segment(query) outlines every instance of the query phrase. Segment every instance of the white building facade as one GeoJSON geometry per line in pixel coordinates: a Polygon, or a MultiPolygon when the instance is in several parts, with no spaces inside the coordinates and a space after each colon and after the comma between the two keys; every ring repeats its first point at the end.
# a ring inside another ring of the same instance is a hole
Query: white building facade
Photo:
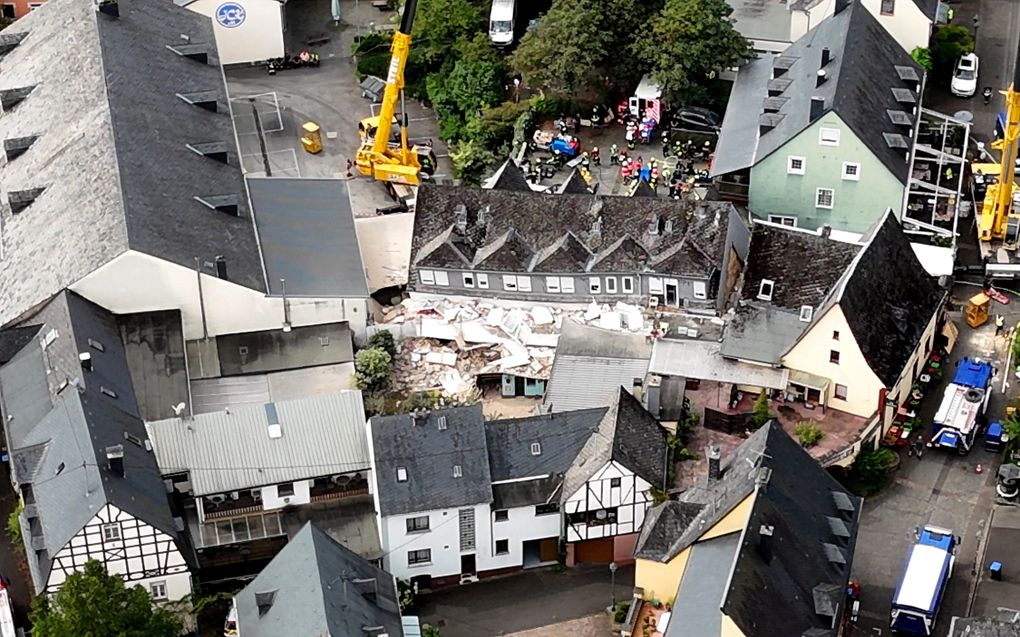
{"type": "Polygon", "coordinates": [[[223,64],[247,64],[284,56],[285,0],[194,0],[186,5],[188,9],[209,17],[212,21],[219,55],[223,64]]]}
{"type": "Polygon", "coordinates": [[[580,488],[566,498],[563,505],[563,511],[568,564],[591,561],[609,561],[626,562],[633,559],[633,550],[647,510],[652,504],[651,489],[652,485],[617,461],[610,461],[602,467],[580,488]]]}

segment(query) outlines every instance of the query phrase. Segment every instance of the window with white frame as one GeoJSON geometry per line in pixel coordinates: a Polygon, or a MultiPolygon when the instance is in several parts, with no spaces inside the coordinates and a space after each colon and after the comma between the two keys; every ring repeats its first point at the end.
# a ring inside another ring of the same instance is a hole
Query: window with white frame
{"type": "Polygon", "coordinates": [[[693,295],[695,299],[702,300],[707,299],[707,286],[705,282],[701,281],[693,281],[693,295]]]}
{"type": "Polygon", "coordinates": [[[150,595],[153,600],[166,600],[167,596],[166,581],[156,581],[154,582],[150,582],[149,587],[150,595]]]}
{"type": "Polygon", "coordinates": [[[769,215],[768,219],[770,223],[773,223],[785,226],[793,227],[797,227],[797,218],[791,216],[773,215],[769,215]]]}
{"type": "Polygon", "coordinates": [[[816,208],[832,209],[834,204],[834,190],[829,188],[816,188],[816,208]]]}
{"type": "Polygon", "coordinates": [[[649,290],[651,294],[662,294],[663,290],[663,279],[660,277],[649,277],[649,290]]]}
{"type": "Polygon", "coordinates": [[[560,291],[559,277],[555,276],[546,276],[546,291],[550,293],[559,293],[560,291]]]}
{"type": "Polygon", "coordinates": [[[449,280],[448,273],[444,271],[435,271],[435,277],[436,285],[443,286],[449,286],[449,280]]]}
{"type": "Polygon", "coordinates": [[[397,482],[406,482],[408,479],[408,475],[406,467],[402,466],[398,466],[396,469],[396,476],[397,482]]]}
{"type": "Polygon", "coordinates": [[[466,288],[475,288],[475,276],[471,273],[463,273],[462,276],[463,286],[466,288]]]}
{"type": "Polygon", "coordinates": [[[601,292],[601,281],[599,277],[589,277],[589,292],[593,294],[597,294],[601,292]]]}
{"type": "Polygon", "coordinates": [[[478,273],[476,276],[477,284],[478,288],[483,289],[489,289],[489,284],[488,275],[483,273],[478,273]]]}
{"type": "Polygon", "coordinates": [[[431,549],[420,549],[408,551],[408,566],[422,565],[431,563],[431,549]]]}
{"type": "Polygon", "coordinates": [[[435,285],[435,273],[430,270],[419,270],[419,279],[422,284],[429,285],[435,285]]]}
{"type": "Polygon", "coordinates": [[[102,528],[103,536],[104,541],[112,541],[121,539],[121,526],[119,522],[104,524],[102,528]]]}
{"type": "Polygon", "coordinates": [[[574,283],[574,279],[571,277],[560,277],[560,284],[562,292],[571,294],[575,292],[574,283]]]}
{"type": "Polygon", "coordinates": [[[520,291],[529,292],[531,291],[531,281],[529,276],[520,276],[520,275],[516,277],[517,279],[517,284],[520,291]]]}
{"type": "Polygon", "coordinates": [[[612,294],[617,292],[617,277],[605,277],[605,284],[606,292],[612,294]]]}
{"type": "Polygon", "coordinates": [[[819,144],[830,146],[838,146],[840,138],[840,129],[822,127],[819,131],[819,144]]]}
{"type": "Polygon", "coordinates": [[[532,442],[530,446],[531,455],[535,455],[536,456],[541,455],[541,443],[537,442],[532,442]]]}
{"type": "Polygon", "coordinates": [[[516,275],[503,275],[503,289],[506,291],[518,291],[517,280],[516,275]]]}
{"type": "Polygon", "coordinates": [[[849,180],[858,181],[860,178],[860,171],[861,167],[860,163],[854,162],[843,162],[842,167],[842,180],[849,180]]]}
{"type": "Polygon", "coordinates": [[[774,290],[775,281],[764,278],[760,283],[759,290],[757,296],[758,300],[771,301],[774,290]]]}
{"type": "Polygon", "coordinates": [[[805,175],[805,168],[806,160],[804,157],[794,156],[788,156],[787,161],[787,170],[788,174],[801,175],[805,175]]]}
{"type": "Polygon", "coordinates": [[[846,400],[847,398],[848,389],[847,386],[838,383],[834,385],[834,397],[841,400],[846,400]]]}
{"type": "Polygon", "coordinates": [[[462,469],[462,465],[456,464],[453,467],[453,478],[460,478],[463,476],[462,469]]]}
{"type": "Polygon", "coordinates": [[[563,293],[568,294],[574,292],[574,282],[572,277],[566,277],[549,276],[545,277],[546,287],[546,292],[553,293],[563,293]]]}
{"type": "Polygon", "coordinates": [[[895,7],[895,0],[881,0],[880,10],[882,15],[894,15],[895,7]]]}
{"type": "Polygon", "coordinates": [[[623,292],[629,294],[634,292],[634,278],[632,277],[626,276],[621,278],[621,287],[623,292]]]}

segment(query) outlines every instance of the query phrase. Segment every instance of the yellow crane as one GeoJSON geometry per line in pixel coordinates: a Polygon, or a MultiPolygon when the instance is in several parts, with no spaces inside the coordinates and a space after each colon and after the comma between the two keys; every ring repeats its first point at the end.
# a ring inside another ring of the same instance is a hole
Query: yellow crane
{"type": "Polygon", "coordinates": [[[417,0],[406,0],[399,28],[394,34],[391,46],[391,58],[379,115],[361,120],[359,124],[359,132],[362,142],[356,156],[356,167],[360,173],[384,182],[411,185],[417,185],[435,171],[436,161],[432,147],[427,145],[408,147],[406,112],[400,118],[400,144],[390,144],[393,127],[397,122],[395,114],[404,86],[404,73],[412,39],[411,35],[417,0]]]}
{"type": "Polygon", "coordinates": [[[1018,57],[1013,80],[1007,89],[1000,93],[1005,96],[1005,119],[1002,139],[992,142],[992,148],[1000,151],[1001,155],[998,165],[992,164],[989,172],[998,172],[998,181],[987,188],[982,204],[978,227],[979,240],[983,243],[1001,240],[1006,249],[1015,250],[1020,240],[1020,209],[1014,209],[1014,200],[1020,193],[1020,189],[1015,182],[1015,171],[1020,135],[1020,51],[1018,57]]]}

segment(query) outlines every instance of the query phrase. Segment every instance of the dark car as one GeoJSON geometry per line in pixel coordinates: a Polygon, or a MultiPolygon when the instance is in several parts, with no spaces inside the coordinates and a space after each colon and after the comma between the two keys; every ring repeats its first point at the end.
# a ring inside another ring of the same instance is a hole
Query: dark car
{"type": "Polygon", "coordinates": [[[721,120],[717,114],[708,109],[700,107],[686,106],[678,109],[672,113],[670,121],[671,129],[711,133],[716,133],[720,130],[721,120]]]}

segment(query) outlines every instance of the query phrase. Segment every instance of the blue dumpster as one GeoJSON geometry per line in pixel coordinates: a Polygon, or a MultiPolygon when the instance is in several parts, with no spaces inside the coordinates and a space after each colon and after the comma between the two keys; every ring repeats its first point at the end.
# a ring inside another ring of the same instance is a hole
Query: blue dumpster
{"type": "Polygon", "coordinates": [[[1002,450],[1003,446],[1002,435],[1003,437],[1003,429],[1002,424],[996,421],[989,424],[985,433],[985,451],[996,452],[996,453],[1002,450]]]}

